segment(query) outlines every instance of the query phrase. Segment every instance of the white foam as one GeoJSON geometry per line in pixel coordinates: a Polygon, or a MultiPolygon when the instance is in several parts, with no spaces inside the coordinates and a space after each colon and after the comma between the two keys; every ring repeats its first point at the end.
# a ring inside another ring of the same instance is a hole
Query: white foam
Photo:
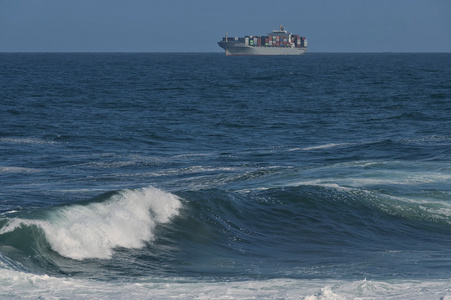
{"type": "Polygon", "coordinates": [[[27,173],[38,172],[38,170],[37,169],[20,167],[14,167],[10,166],[12,167],[0,167],[0,173],[27,173]]]}
{"type": "Polygon", "coordinates": [[[138,248],[143,247],[145,243],[154,240],[154,228],[157,223],[166,223],[176,214],[181,206],[181,202],[177,196],[154,188],[145,188],[136,190],[124,190],[107,201],[85,205],[73,205],[57,209],[49,213],[48,220],[12,219],[0,230],[0,234],[11,231],[23,225],[35,225],[43,229],[46,238],[52,249],[63,256],[78,260],[90,258],[110,259],[115,248],[119,247],[130,248],[138,248]]]}
{"type": "Polygon", "coordinates": [[[325,286],[327,287],[321,288],[321,290],[319,292],[314,294],[315,295],[306,296],[302,299],[307,300],[343,300],[347,299],[339,295],[335,294],[329,286],[325,286]]]}
{"type": "Polygon", "coordinates": [[[293,299],[316,300],[367,299],[410,299],[414,300],[433,299],[451,299],[451,279],[429,281],[409,280],[393,281],[389,282],[365,280],[354,281],[285,279],[226,281],[198,281],[187,278],[143,278],[138,281],[108,281],[85,280],[70,278],[58,278],[45,275],[38,275],[4,269],[0,269],[0,298],[27,299],[35,299],[39,298],[48,299],[123,299],[127,298],[140,299],[166,299],[170,298],[179,299],[293,299]]]}
{"type": "Polygon", "coordinates": [[[306,151],[322,149],[326,149],[331,148],[345,146],[350,144],[348,143],[331,143],[322,145],[308,147],[298,148],[293,148],[288,151],[306,151]]]}
{"type": "Polygon", "coordinates": [[[312,180],[308,181],[300,181],[284,185],[288,187],[307,186],[317,186],[329,188],[338,190],[349,191],[354,190],[355,189],[346,186],[342,186],[337,183],[334,183],[331,179],[330,181],[324,180],[312,180]]]}
{"type": "Polygon", "coordinates": [[[55,144],[58,142],[52,141],[48,141],[35,138],[18,138],[14,137],[10,138],[3,137],[5,138],[0,138],[0,142],[6,143],[19,144],[55,144]]]}

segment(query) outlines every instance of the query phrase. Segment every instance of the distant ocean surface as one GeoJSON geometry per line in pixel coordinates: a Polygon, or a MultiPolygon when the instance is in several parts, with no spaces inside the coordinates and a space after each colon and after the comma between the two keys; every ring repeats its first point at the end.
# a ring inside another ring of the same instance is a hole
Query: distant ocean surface
{"type": "Polygon", "coordinates": [[[42,53],[0,53],[0,298],[41,299],[309,299],[451,299],[451,54],[430,53],[336,54],[309,53],[303,56],[255,57],[227,57],[222,53],[100,54],[42,53]]]}

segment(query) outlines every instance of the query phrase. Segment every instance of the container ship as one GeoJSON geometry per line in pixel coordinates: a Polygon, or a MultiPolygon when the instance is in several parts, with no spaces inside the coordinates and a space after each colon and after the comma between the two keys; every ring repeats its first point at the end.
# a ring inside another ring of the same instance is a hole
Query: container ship
{"type": "Polygon", "coordinates": [[[225,37],[217,44],[224,49],[227,56],[234,55],[301,55],[307,52],[307,39],[298,35],[293,35],[292,33],[288,33],[282,25],[279,30],[274,29],[273,31],[266,36],[256,36],[234,37],[228,37],[227,32],[225,37]]]}

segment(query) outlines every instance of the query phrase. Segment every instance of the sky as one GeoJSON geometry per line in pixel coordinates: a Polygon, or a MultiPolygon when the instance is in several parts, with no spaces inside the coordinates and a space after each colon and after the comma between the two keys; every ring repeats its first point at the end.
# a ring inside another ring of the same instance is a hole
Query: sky
{"type": "Polygon", "coordinates": [[[0,0],[0,52],[223,52],[217,44],[227,32],[229,36],[264,35],[283,24],[289,32],[307,37],[310,52],[451,52],[451,0],[225,0],[0,0]]]}

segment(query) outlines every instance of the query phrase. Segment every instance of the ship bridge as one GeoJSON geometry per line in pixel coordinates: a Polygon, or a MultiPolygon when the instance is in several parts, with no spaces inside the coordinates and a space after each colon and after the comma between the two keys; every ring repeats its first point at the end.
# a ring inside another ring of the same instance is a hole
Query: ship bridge
{"type": "Polygon", "coordinates": [[[279,30],[274,29],[271,33],[268,33],[269,36],[277,36],[286,37],[288,38],[291,34],[290,32],[289,34],[281,24],[279,30]]]}

